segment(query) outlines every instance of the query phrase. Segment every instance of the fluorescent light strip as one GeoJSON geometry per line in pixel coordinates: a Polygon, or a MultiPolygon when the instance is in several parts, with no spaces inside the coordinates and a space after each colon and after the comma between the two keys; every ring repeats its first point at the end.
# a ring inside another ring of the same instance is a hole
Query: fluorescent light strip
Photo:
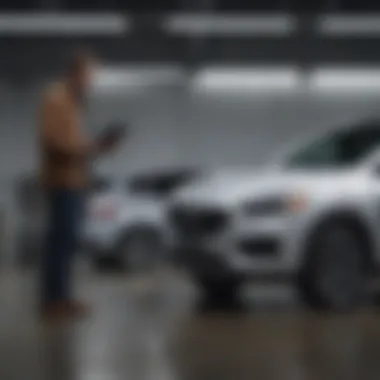
{"type": "Polygon", "coordinates": [[[292,16],[287,14],[271,15],[214,15],[200,14],[196,15],[192,14],[173,14],[165,19],[163,23],[163,27],[166,32],[174,34],[195,36],[210,35],[254,35],[277,36],[281,36],[290,34],[296,30],[296,19],[292,16]]]}
{"type": "Polygon", "coordinates": [[[309,80],[310,90],[315,91],[332,92],[350,94],[360,92],[365,93],[380,92],[380,68],[374,69],[352,68],[321,68],[314,71],[310,76],[309,80]]]}
{"type": "Polygon", "coordinates": [[[348,36],[365,36],[380,35],[380,15],[369,14],[367,15],[359,15],[355,16],[341,15],[329,15],[321,16],[318,21],[317,28],[318,32],[324,35],[343,37],[348,36]]]}
{"type": "MultiPolygon", "coordinates": [[[[208,67],[198,71],[189,82],[193,92],[217,94],[228,93],[256,93],[260,94],[271,93],[286,93],[293,92],[299,89],[307,88],[312,92],[346,94],[367,93],[380,93],[380,68],[357,68],[323,67],[316,69],[306,76],[295,67],[208,67]]],[[[133,90],[158,86],[173,85],[183,83],[186,79],[186,73],[180,65],[141,65],[139,66],[121,66],[107,67],[101,70],[96,74],[95,89],[108,91],[129,89],[133,90]]]]}
{"type": "Polygon", "coordinates": [[[293,91],[301,85],[302,81],[299,71],[295,68],[207,68],[197,73],[193,79],[192,86],[193,90],[199,92],[223,93],[228,92],[283,92],[293,91]]]}
{"type": "Polygon", "coordinates": [[[111,90],[116,89],[152,87],[156,86],[169,85],[180,83],[185,77],[184,71],[180,66],[172,65],[143,65],[141,66],[121,66],[107,67],[98,71],[95,77],[94,89],[109,89],[111,90]]]}
{"type": "Polygon", "coordinates": [[[54,35],[116,35],[124,33],[130,29],[130,21],[126,16],[118,14],[61,14],[46,13],[36,14],[8,14],[0,13],[0,35],[17,35],[28,36],[37,34],[54,35]]]}

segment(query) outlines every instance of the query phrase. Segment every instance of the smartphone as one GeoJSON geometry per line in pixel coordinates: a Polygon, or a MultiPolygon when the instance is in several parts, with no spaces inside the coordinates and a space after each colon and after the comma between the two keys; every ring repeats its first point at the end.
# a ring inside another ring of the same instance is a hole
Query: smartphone
{"type": "Polygon", "coordinates": [[[102,131],[98,137],[101,140],[113,140],[118,139],[123,137],[127,134],[128,130],[128,124],[126,123],[116,122],[110,124],[102,131]]]}

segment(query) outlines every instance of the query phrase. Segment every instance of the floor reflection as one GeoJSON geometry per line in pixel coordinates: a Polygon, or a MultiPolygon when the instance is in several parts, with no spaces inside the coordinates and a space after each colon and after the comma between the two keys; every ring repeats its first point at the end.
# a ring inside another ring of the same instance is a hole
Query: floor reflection
{"type": "Polygon", "coordinates": [[[166,275],[154,279],[130,281],[120,278],[87,279],[81,290],[94,304],[94,316],[85,322],[53,326],[43,326],[30,322],[30,302],[23,302],[31,296],[23,279],[17,281],[17,291],[12,290],[13,299],[7,298],[7,304],[2,292],[0,302],[4,305],[13,305],[14,315],[0,326],[0,379],[59,380],[229,380],[307,380],[334,379],[355,380],[359,379],[374,380],[380,378],[380,317],[376,311],[359,312],[354,315],[339,316],[329,315],[320,316],[297,309],[285,309],[270,310],[257,307],[251,312],[237,312],[199,313],[194,306],[194,292],[182,279],[171,279],[166,275]]]}
{"type": "Polygon", "coordinates": [[[219,378],[224,379],[305,379],[372,379],[379,378],[380,338],[377,317],[373,315],[360,315],[348,317],[318,317],[310,314],[298,315],[281,313],[273,315],[223,317],[208,319],[195,319],[183,334],[178,346],[180,351],[176,358],[183,379],[219,378]]]}

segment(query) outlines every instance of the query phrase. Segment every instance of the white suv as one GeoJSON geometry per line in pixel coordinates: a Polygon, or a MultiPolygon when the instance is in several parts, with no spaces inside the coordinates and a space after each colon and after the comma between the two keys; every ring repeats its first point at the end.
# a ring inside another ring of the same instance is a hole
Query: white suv
{"type": "Polygon", "coordinates": [[[290,150],[274,163],[258,171],[241,171],[221,172],[181,189],[172,200],[169,211],[172,226],[174,230],[173,242],[174,248],[181,256],[189,270],[210,297],[235,297],[239,286],[248,277],[280,275],[295,276],[301,296],[314,308],[347,309],[358,305],[368,298],[368,282],[380,259],[380,123],[374,121],[332,131],[290,150]]]}
{"type": "Polygon", "coordinates": [[[102,264],[106,261],[115,263],[119,266],[131,271],[147,269],[166,257],[168,241],[170,235],[165,210],[166,203],[172,192],[192,179],[196,174],[193,169],[183,168],[165,168],[132,175],[123,186],[98,186],[96,191],[90,198],[87,215],[83,232],[83,244],[92,261],[98,264],[102,264]]]}
{"type": "MultiPolygon", "coordinates": [[[[191,180],[196,175],[196,171],[190,168],[163,168],[133,175],[127,180],[126,184],[120,184],[108,178],[99,176],[93,181],[93,185],[88,194],[88,204],[81,236],[82,250],[97,267],[102,267],[105,262],[112,263],[129,270],[143,270],[161,260],[167,251],[166,246],[169,235],[169,227],[166,221],[166,215],[165,208],[167,199],[176,188],[191,180]]],[[[29,176],[17,184],[17,201],[20,211],[20,221],[17,237],[18,260],[24,264],[35,264],[38,260],[43,247],[44,215],[42,193],[38,187],[34,176],[29,176]]]]}

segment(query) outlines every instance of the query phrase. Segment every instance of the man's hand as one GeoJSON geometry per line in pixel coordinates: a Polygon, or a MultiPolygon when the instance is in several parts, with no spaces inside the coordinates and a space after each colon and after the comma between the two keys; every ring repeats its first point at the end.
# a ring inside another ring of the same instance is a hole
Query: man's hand
{"type": "Polygon", "coordinates": [[[97,145],[98,147],[101,152],[108,152],[116,148],[119,143],[121,142],[121,138],[114,136],[111,137],[99,139],[97,145]]]}
{"type": "Polygon", "coordinates": [[[126,132],[126,126],[120,123],[114,123],[109,125],[103,133],[97,140],[97,145],[101,153],[102,152],[108,152],[116,148],[121,142],[125,138],[126,132]]]}

